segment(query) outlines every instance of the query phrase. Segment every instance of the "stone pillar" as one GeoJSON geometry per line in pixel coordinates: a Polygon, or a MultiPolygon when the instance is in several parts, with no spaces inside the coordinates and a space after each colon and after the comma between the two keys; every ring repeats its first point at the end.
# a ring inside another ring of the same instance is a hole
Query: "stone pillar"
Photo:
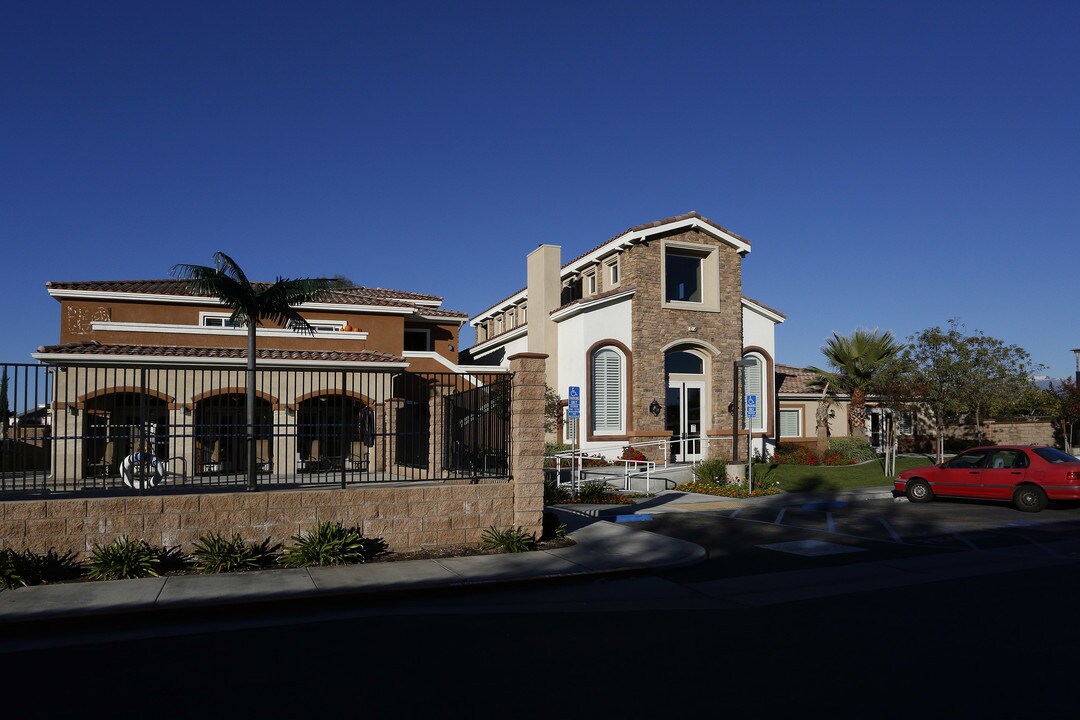
{"type": "Polygon", "coordinates": [[[195,442],[190,432],[191,428],[190,418],[193,411],[182,404],[174,404],[170,406],[168,419],[169,427],[169,457],[168,468],[169,472],[187,478],[192,476],[196,470],[195,461],[195,442]]]}
{"type": "Polygon", "coordinates": [[[444,479],[448,476],[443,464],[445,424],[448,420],[443,400],[452,393],[453,388],[439,384],[433,384],[430,389],[428,415],[428,479],[444,479]]]}
{"type": "Polygon", "coordinates": [[[544,477],[543,473],[544,451],[544,399],[547,355],[540,353],[519,353],[509,357],[510,370],[513,374],[511,413],[511,443],[510,466],[514,487],[514,524],[539,537],[542,531],[544,477]]]}

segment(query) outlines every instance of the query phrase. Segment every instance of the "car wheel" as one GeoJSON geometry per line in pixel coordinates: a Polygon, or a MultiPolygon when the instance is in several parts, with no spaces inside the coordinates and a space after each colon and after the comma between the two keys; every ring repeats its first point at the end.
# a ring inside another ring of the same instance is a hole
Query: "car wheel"
{"type": "Polygon", "coordinates": [[[1042,510],[1046,507],[1048,499],[1044,491],[1036,485],[1022,485],[1015,490],[1013,497],[1013,503],[1017,509],[1026,512],[1038,512],[1042,510]]]}
{"type": "Polygon", "coordinates": [[[905,493],[910,502],[917,503],[923,503],[931,501],[934,496],[933,492],[926,480],[916,479],[908,482],[905,489],[905,493]]]}

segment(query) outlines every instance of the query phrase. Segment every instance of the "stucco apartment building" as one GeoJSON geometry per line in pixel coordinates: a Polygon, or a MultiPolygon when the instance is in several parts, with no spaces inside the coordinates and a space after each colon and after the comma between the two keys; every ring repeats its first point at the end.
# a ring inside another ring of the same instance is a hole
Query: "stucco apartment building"
{"type": "MultiPolygon", "coordinates": [[[[636,444],[651,458],[687,461],[705,457],[731,456],[734,417],[743,415],[746,395],[755,396],[757,411],[751,423],[756,448],[772,445],[776,434],[774,372],[775,328],[786,316],[743,294],[741,268],[752,247],[748,240],[693,212],[634,227],[563,263],[560,245],[540,245],[526,260],[527,286],[472,317],[469,322],[476,328],[476,344],[462,353],[462,363],[506,367],[508,357],[520,352],[548,354],[547,384],[565,400],[571,387],[580,387],[580,420],[563,417],[559,439],[591,451],[616,456],[624,445],[636,444]],[[735,362],[745,360],[746,367],[736,369],[735,362]]],[[[740,425],[743,458],[746,436],[740,425]]]]}
{"type": "MultiPolygon", "coordinates": [[[[33,358],[55,368],[52,432],[62,456],[54,459],[52,473],[57,480],[116,475],[121,460],[141,448],[168,465],[170,473],[185,476],[244,472],[248,461],[244,448],[247,329],[230,325],[230,312],[213,297],[194,294],[179,280],[48,282],[47,292],[60,303],[60,342],[39,348],[33,358]]],[[[355,470],[390,471],[409,453],[414,464],[430,463],[433,443],[412,447],[396,444],[377,456],[373,437],[376,426],[393,436],[394,425],[410,412],[427,427],[427,400],[407,399],[399,380],[404,373],[457,373],[458,336],[467,314],[442,308],[442,299],[435,295],[377,288],[351,287],[333,292],[325,301],[308,303],[296,308],[316,330],[312,337],[269,323],[258,328],[259,471],[284,475],[327,467],[329,461],[355,470]]]]}

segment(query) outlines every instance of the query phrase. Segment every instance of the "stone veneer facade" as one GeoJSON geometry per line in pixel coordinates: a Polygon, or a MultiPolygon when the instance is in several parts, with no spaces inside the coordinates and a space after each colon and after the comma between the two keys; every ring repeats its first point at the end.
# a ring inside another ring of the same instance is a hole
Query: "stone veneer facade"
{"type": "Polygon", "coordinates": [[[631,442],[643,442],[670,437],[664,426],[664,413],[654,417],[647,409],[654,398],[663,404],[665,400],[665,349],[679,341],[707,343],[719,351],[719,355],[712,353],[706,369],[711,384],[710,403],[710,425],[705,429],[708,436],[716,439],[709,443],[709,457],[730,457],[732,422],[727,409],[733,398],[733,363],[741,358],[743,350],[741,256],[734,247],[696,229],[664,237],[655,237],[626,249],[621,256],[621,285],[636,288],[632,309],[633,326],[632,347],[632,429],[628,428],[631,442]],[[718,307],[713,310],[679,309],[663,306],[662,257],[664,239],[718,249],[718,307]]]}
{"type": "Polygon", "coordinates": [[[341,489],[286,490],[77,499],[38,499],[0,502],[0,544],[1,548],[70,551],[84,554],[123,535],[170,547],[180,546],[189,551],[194,540],[208,533],[239,534],[247,540],[288,543],[293,535],[310,530],[319,522],[336,521],[361,527],[366,536],[384,538],[391,550],[402,551],[431,546],[478,543],[485,528],[518,526],[540,535],[543,509],[543,394],[546,355],[522,354],[509,358],[513,380],[511,455],[512,478],[473,484],[461,481],[386,487],[370,486],[341,489]]]}

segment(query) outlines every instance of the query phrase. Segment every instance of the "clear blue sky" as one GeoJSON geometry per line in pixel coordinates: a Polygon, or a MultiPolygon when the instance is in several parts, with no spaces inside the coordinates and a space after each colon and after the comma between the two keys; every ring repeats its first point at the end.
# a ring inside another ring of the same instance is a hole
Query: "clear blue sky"
{"type": "Polygon", "coordinates": [[[568,259],[636,224],[695,210],[753,241],[744,266],[744,293],[788,314],[776,337],[780,363],[821,364],[820,346],[831,333],[878,326],[903,337],[951,318],[1029,350],[1056,377],[1072,375],[1080,333],[1076,299],[1080,208],[1080,2],[652,2],[383,2],[8,2],[0,12],[0,226],[4,315],[0,330],[0,361],[26,361],[37,346],[58,341],[60,307],[43,289],[47,280],[156,278],[178,262],[209,263],[214,250],[227,251],[256,278],[344,274],[358,283],[441,294],[449,308],[475,313],[523,286],[526,254],[542,242],[561,244],[568,259]]]}

